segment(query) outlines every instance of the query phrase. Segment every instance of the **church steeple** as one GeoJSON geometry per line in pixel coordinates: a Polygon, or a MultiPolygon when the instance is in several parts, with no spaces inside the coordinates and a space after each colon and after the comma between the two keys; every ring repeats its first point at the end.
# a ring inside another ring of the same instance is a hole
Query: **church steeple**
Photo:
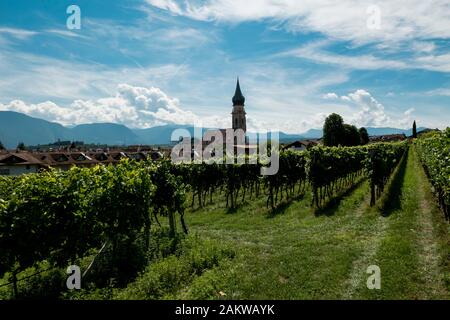
{"type": "Polygon", "coordinates": [[[235,93],[232,99],[233,104],[232,117],[232,127],[234,130],[238,129],[242,129],[245,133],[246,131],[246,113],[244,108],[245,98],[242,93],[240,88],[239,79],[238,77],[237,81],[235,93]]]}
{"type": "Polygon", "coordinates": [[[232,99],[233,105],[234,106],[235,106],[239,105],[244,106],[245,101],[245,97],[243,95],[241,91],[239,82],[239,78],[237,78],[237,82],[236,86],[235,93],[232,99]]]}

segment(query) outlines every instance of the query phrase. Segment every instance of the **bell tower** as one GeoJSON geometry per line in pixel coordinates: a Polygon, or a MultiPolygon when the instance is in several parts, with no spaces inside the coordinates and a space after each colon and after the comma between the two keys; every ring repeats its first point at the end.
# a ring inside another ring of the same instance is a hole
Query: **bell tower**
{"type": "Polygon", "coordinates": [[[239,78],[237,78],[237,82],[236,86],[235,93],[232,99],[233,104],[232,115],[232,127],[234,130],[238,129],[242,129],[245,133],[246,131],[246,113],[244,108],[245,98],[242,94],[240,87],[239,80],[239,78]]]}

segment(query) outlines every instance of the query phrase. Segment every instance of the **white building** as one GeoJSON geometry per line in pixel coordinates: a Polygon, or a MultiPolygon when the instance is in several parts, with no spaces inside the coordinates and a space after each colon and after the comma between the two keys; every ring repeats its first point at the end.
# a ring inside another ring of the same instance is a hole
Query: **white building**
{"type": "Polygon", "coordinates": [[[28,173],[34,173],[38,172],[41,168],[41,161],[33,157],[30,153],[24,152],[15,152],[13,153],[0,153],[0,175],[14,176],[23,174],[28,173]]]}

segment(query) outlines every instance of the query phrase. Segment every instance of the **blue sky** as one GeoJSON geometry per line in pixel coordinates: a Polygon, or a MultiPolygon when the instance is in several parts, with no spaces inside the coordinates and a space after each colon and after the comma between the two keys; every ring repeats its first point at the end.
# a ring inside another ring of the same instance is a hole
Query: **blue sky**
{"type": "Polygon", "coordinates": [[[113,122],[141,128],[168,123],[195,123],[211,127],[230,127],[231,98],[238,75],[245,98],[249,130],[278,129],[296,134],[322,125],[324,117],[332,112],[341,114],[345,121],[360,126],[379,126],[410,127],[414,118],[420,126],[445,128],[450,122],[450,2],[438,0],[426,2],[415,0],[381,1],[356,1],[228,0],[180,1],[167,0],[85,1],[44,0],[40,1],[2,0],[0,4],[0,110],[12,110],[68,125],[93,122],[113,122]],[[81,30],[69,30],[65,24],[69,16],[65,11],[70,4],[77,4],[81,11],[81,30]]]}

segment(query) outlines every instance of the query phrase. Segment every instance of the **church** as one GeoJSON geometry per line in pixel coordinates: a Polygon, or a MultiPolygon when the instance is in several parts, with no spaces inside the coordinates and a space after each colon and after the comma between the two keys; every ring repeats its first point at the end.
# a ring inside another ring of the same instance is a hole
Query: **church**
{"type": "Polygon", "coordinates": [[[226,129],[210,130],[206,131],[203,137],[203,150],[208,149],[214,153],[215,153],[211,146],[219,135],[222,139],[222,143],[223,151],[226,151],[227,144],[231,145],[234,154],[239,154],[243,153],[248,154],[253,151],[256,151],[256,147],[248,144],[246,117],[245,104],[245,98],[240,88],[239,77],[237,80],[234,96],[232,97],[231,128],[226,129]]]}
{"type": "Polygon", "coordinates": [[[245,99],[240,87],[239,78],[237,78],[236,86],[234,95],[232,99],[231,128],[223,129],[207,129],[200,138],[192,137],[185,137],[178,140],[182,143],[172,148],[171,153],[172,159],[176,158],[182,160],[186,157],[184,150],[190,150],[190,154],[189,159],[194,160],[202,159],[206,160],[219,154],[223,153],[223,155],[231,156],[255,154],[257,151],[257,145],[250,145],[247,133],[247,127],[245,105],[245,99]]]}

